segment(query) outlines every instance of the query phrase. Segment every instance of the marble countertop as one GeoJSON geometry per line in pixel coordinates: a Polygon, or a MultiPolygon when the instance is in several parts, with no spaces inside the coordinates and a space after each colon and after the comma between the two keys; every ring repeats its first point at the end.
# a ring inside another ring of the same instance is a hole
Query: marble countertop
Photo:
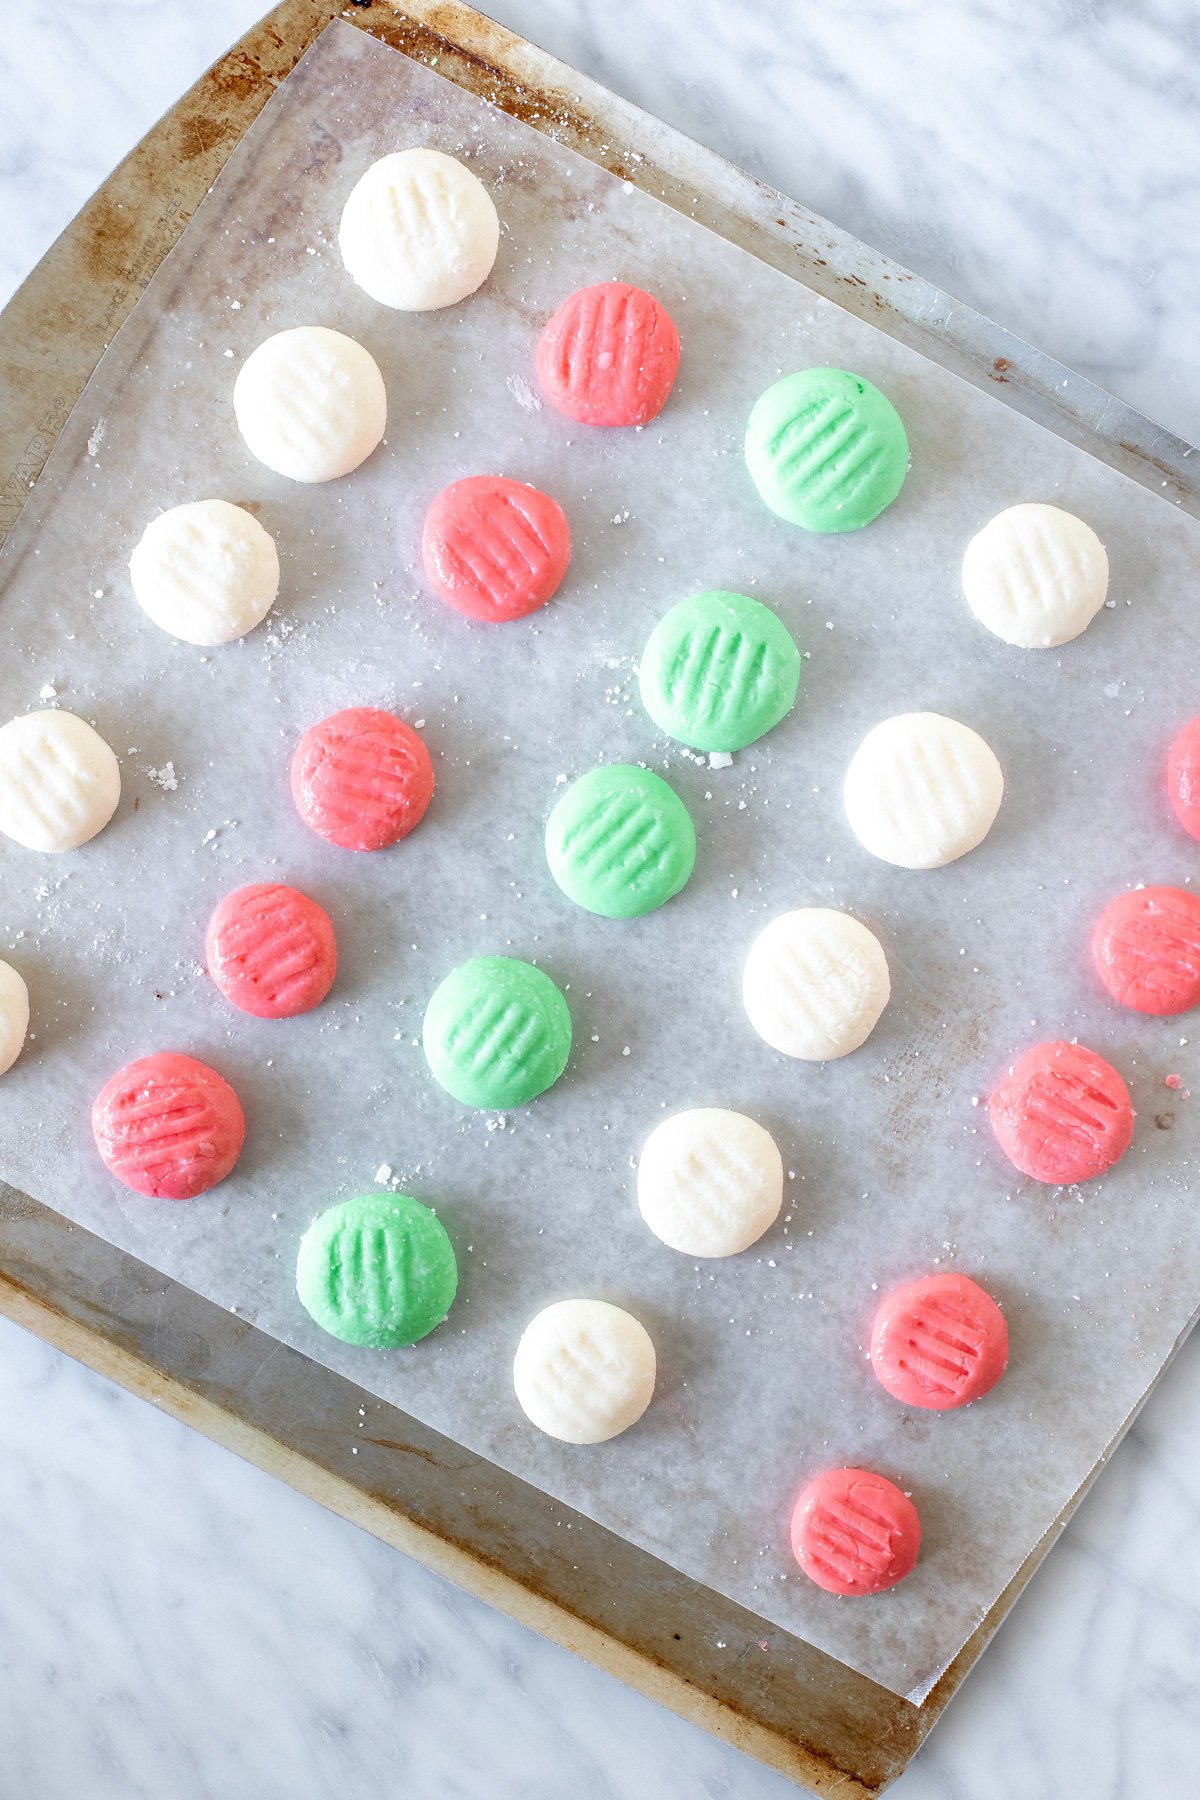
{"type": "MultiPolygon", "coordinates": [[[[0,1788],[25,1800],[309,1800],[397,1792],[424,1800],[783,1800],[792,1786],[495,1613],[3,1322],[0,1326],[0,1788]]],[[[1194,296],[1199,290],[1200,16],[1188,0],[1139,0],[1120,8],[1082,0],[861,0],[799,9],[789,0],[490,0],[495,17],[782,188],[1189,438],[1200,442],[1200,358],[1195,357],[1194,296]]],[[[1200,1336],[1181,1353],[1103,1478],[895,1793],[905,1800],[1135,1800],[1172,1791],[1200,1755],[1200,1336]]],[[[0,300],[4,299],[124,152],[260,11],[262,0],[66,0],[57,8],[6,7],[0,50],[0,300]]]]}

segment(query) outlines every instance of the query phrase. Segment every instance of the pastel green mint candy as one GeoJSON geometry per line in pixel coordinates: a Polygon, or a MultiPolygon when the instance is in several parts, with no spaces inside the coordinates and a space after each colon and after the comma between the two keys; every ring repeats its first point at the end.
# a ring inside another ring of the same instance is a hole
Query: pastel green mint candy
{"type": "Polygon", "coordinates": [[[795,703],[802,657],[788,630],[769,608],[744,595],[711,590],[678,603],[667,612],[653,630],[641,658],[639,678],[642,701],[652,720],[670,736],[698,750],[727,752],[744,748],[777,724],[795,703]]]}
{"type": "Polygon", "coordinates": [[[475,958],[459,966],[438,986],[427,1006],[423,1028],[423,1046],[430,1069],[438,1083],[463,1104],[502,1111],[525,1104],[550,1087],[564,1071],[571,1047],[571,1019],[565,1000],[553,981],[537,968],[516,958],[494,956],[475,958]]]}
{"type": "Polygon", "coordinates": [[[696,833],[686,806],[673,789],[654,772],[632,765],[618,764],[597,768],[574,782],[559,799],[549,817],[545,837],[546,856],[553,879],[567,896],[588,911],[613,919],[639,917],[659,907],[681,890],[693,871],[696,853],[696,833]]]}
{"type": "Polygon", "coordinates": [[[866,379],[840,369],[814,368],[782,378],[759,397],[750,414],[744,443],[747,467],[763,501],[781,517],[812,532],[833,533],[859,529],[874,520],[899,494],[907,473],[909,446],[903,423],[890,400],[866,379]]]}
{"type": "Polygon", "coordinates": [[[372,1193],[338,1203],[318,1217],[300,1240],[295,1281],[300,1301],[320,1328],[345,1343],[381,1348],[408,1346],[432,1332],[446,1317],[457,1291],[457,1265],[454,1249],[442,1224],[430,1209],[406,1194],[372,1193]]]}

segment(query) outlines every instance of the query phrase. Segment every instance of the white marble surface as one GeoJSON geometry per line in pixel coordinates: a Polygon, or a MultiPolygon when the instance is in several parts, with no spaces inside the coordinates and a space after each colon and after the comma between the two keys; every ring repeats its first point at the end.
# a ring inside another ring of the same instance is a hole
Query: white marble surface
{"type": "MultiPolygon", "coordinates": [[[[0,1792],[32,1800],[267,1800],[402,1793],[419,1800],[782,1800],[790,1786],[463,1595],[3,1323],[0,1341],[0,1792]]],[[[863,236],[1196,442],[1200,435],[1200,360],[1195,356],[1194,295],[1200,288],[1199,13],[1192,1],[857,0],[800,8],[788,0],[491,0],[502,20],[863,236]]],[[[1126,1444],[896,1793],[906,1800],[1133,1800],[1183,1790],[1200,1754],[1200,1341],[1183,1352],[1126,1444]]],[[[258,12],[258,0],[65,0],[50,10],[0,0],[0,299],[11,289],[124,151],[258,12]]]]}

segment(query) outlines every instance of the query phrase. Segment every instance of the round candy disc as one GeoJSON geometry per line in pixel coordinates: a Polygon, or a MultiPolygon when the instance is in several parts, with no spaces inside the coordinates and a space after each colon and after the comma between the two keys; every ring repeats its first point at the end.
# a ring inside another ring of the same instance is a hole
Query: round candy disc
{"type": "Polygon", "coordinates": [[[131,555],[129,566],[132,589],[141,608],[156,625],[178,639],[198,646],[218,646],[243,637],[263,620],[277,596],[280,573],[275,541],[248,510],[217,498],[173,507],[150,522],[131,555]]]}
{"type": "Polygon", "coordinates": [[[1093,955],[1099,975],[1113,998],[1126,1007],[1148,1014],[1173,1015],[1200,1005],[1200,897],[1176,887],[1146,887],[1118,895],[1106,906],[1097,923],[1092,938],[1093,955]]]}
{"type": "Polygon", "coordinates": [[[238,1159],[244,1139],[244,1114],[235,1092],[215,1070],[187,1055],[164,1051],[136,1060],[110,1078],[95,1099],[90,1120],[97,1148],[107,1168],[120,1181],[142,1195],[178,1200],[194,1198],[227,1177],[238,1159]]]}
{"type": "Polygon", "coordinates": [[[888,398],[862,377],[834,368],[814,368],[783,378],[762,394],[751,411],[744,442],[747,467],[762,499],[779,516],[812,532],[831,533],[859,529],[874,520],[898,496],[908,470],[909,446],[903,423],[888,398]]]}
{"type": "Polygon", "coordinates": [[[353,339],[323,326],[302,326],[280,332],[261,343],[245,361],[235,381],[233,400],[237,425],[250,452],[273,471],[302,483],[318,483],[342,477],[357,468],[381,442],[386,428],[386,395],[380,370],[368,351],[353,339]]]}
{"type": "Polygon", "coordinates": [[[960,722],[935,713],[907,713],[887,719],[868,732],[852,759],[844,781],[843,800],[850,827],[866,849],[880,859],[902,868],[925,869],[946,865],[981,844],[995,820],[1003,797],[1003,774],[997,757],[981,736],[960,722]]]}
{"type": "Polygon", "coordinates": [[[402,311],[425,311],[453,305],[475,291],[487,277],[495,262],[499,241],[499,223],[494,202],[476,175],[458,159],[434,149],[419,147],[390,153],[370,165],[351,190],[341,216],[338,241],[344,264],[355,282],[379,303],[402,311]]]}
{"type": "Polygon", "coordinates": [[[659,414],[669,395],[677,373],[680,351],[679,335],[666,309],[648,293],[624,283],[609,282],[579,290],[564,301],[545,327],[536,352],[536,374],[545,397],[559,411],[579,423],[603,426],[645,425],[659,414]]]}
{"type": "Polygon", "coordinates": [[[1200,839],[1200,717],[1196,717],[1182,728],[1171,745],[1168,763],[1168,793],[1173,810],[1186,831],[1195,838],[1200,839]]]}
{"type": "Polygon", "coordinates": [[[1057,647],[1081,635],[1104,604],[1108,585],[1108,560],[1103,544],[1090,526],[1073,514],[1045,503],[1013,505],[993,518],[969,543],[962,567],[963,590],[972,613],[987,628],[1010,645],[1029,648],[1057,647]]]}
{"type": "Polygon", "coordinates": [[[255,884],[232,892],[221,901],[211,917],[206,934],[206,959],[209,975],[228,1001],[241,1011],[263,1018],[282,1018],[304,1013],[316,1007],[328,992],[336,972],[336,943],[332,923],[321,906],[297,890],[280,884],[255,884]]]}
{"type": "Polygon", "coordinates": [[[874,1473],[860,1469],[842,1468],[823,1472],[808,1483],[797,1500],[791,1520],[792,1553],[806,1575],[826,1591],[844,1596],[876,1594],[890,1588],[909,1574],[916,1562],[921,1538],[919,1517],[912,1501],[893,1483],[874,1473]]]}
{"type": "Polygon", "coordinates": [[[988,1392],[1004,1373],[1008,1354],[1008,1328],[999,1307],[979,1285],[959,1273],[943,1272],[913,1280],[888,1292],[877,1311],[872,1332],[870,1353],[873,1372],[887,1392],[902,1403],[930,1410],[947,1410],[968,1404],[988,1392]]]}
{"type": "Polygon", "coordinates": [[[1022,1056],[988,1101],[989,1118],[1000,1147],[1023,1174],[1049,1184],[1068,1184],[1092,1179],[1116,1163],[1128,1148],[1132,1138],[1134,1115],[1130,1096],[1121,1075],[1099,1055],[1081,1045],[1054,1041],[1035,1045],[1022,1056]]]}
{"type": "Polygon", "coordinates": [[[854,916],[829,908],[802,908],[779,916],[762,929],[752,945],[743,972],[743,1002],[751,1025],[769,1045],[787,1055],[809,1061],[835,1060],[862,1046],[873,1030],[890,999],[890,975],[885,954],[876,936],[854,916]]]}
{"type": "Polygon", "coordinates": [[[663,1243],[692,1257],[726,1257],[747,1249],[772,1226],[781,1208],[784,1176],[780,1152],[769,1131],[748,1116],[724,1108],[699,1108],[676,1114],[658,1123],[644,1144],[638,1166],[637,1191],[639,1210],[647,1225],[663,1243]]]}
{"type": "Polygon", "coordinates": [[[555,804],[546,826],[545,847],[551,875],[565,894],[586,910],[610,918],[636,918],[660,906],[681,890],[693,871],[696,853],[695,829],[685,805],[671,787],[655,773],[633,765],[616,764],[595,769],[572,784],[555,804]]]}
{"type": "Polygon", "coordinates": [[[427,747],[416,731],[387,711],[366,707],[345,709],[313,725],[300,740],[291,763],[291,789],[300,816],[315,833],[340,847],[360,851],[378,850],[401,840],[420,822],[434,791],[434,771],[427,747]]]}
{"type": "Polygon", "coordinates": [[[433,992],[423,1020],[423,1047],[431,1071],[438,1083],[463,1104],[503,1111],[526,1103],[553,1085],[566,1067],[571,1045],[571,1019],[565,1000],[553,981],[538,968],[515,958],[490,956],[472,959],[456,968],[433,992]]]}
{"type": "Polygon", "coordinates": [[[319,1216],[300,1240],[295,1281],[299,1299],[316,1323],[331,1336],[350,1344],[382,1348],[409,1346],[433,1331],[448,1314],[457,1289],[457,1264],[454,1249],[444,1227],[429,1208],[406,1194],[374,1193],[340,1202],[319,1216]]]}
{"type": "Polygon", "coordinates": [[[78,848],[105,827],[117,807],[121,789],[119,765],[110,747],[87,722],[66,710],[48,709],[20,715],[0,729],[0,833],[29,849],[53,854],[78,848]]]}
{"type": "Polygon", "coordinates": [[[453,483],[438,494],[429,507],[423,528],[422,557],[429,582],[445,603],[465,616],[488,622],[504,622],[520,618],[543,606],[559,588],[571,558],[570,532],[566,516],[554,500],[527,484],[497,476],[474,476],[453,483]]]}
{"type": "Polygon", "coordinates": [[[577,1297],[552,1304],[536,1316],[523,1333],[514,1358],[514,1387],[519,1405],[533,1424],[552,1437],[575,1445],[605,1442],[636,1423],[649,1405],[656,1379],[656,1360],[653,1342],[637,1318],[610,1303],[577,1297]]]}
{"type": "Polygon", "coordinates": [[[29,1024],[30,1010],[28,988],[21,974],[7,962],[0,960],[0,1076],[13,1065],[23,1048],[29,1024]]]}
{"type": "Polygon", "coordinates": [[[783,719],[795,702],[802,657],[788,631],[776,615],[759,602],[739,594],[711,590],[678,603],[666,613],[653,630],[641,658],[639,679],[642,702],[653,721],[672,738],[701,751],[734,751],[751,744],[783,719]]]}

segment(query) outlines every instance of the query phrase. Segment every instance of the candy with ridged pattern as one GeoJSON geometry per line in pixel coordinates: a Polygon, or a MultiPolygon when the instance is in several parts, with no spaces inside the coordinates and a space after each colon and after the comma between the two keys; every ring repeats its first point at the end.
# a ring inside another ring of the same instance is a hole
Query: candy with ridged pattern
{"type": "Polygon", "coordinates": [[[743,1002],[750,1022],[763,1040],[783,1054],[807,1061],[834,1060],[857,1050],[872,1033],[890,998],[890,975],[884,949],[872,931],[851,915],[831,908],[802,908],[780,915],[763,928],[751,946],[743,972],[743,1002]]]}
{"type": "Polygon", "coordinates": [[[536,352],[536,371],[543,394],[556,409],[578,423],[601,426],[634,426],[648,424],[663,408],[674,383],[680,356],[679,334],[665,306],[645,291],[625,283],[607,282],[576,291],[563,302],[545,327],[536,352]]]}
{"type": "Polygon", "coordinates": [[[1117,895],[1104,909],[1093,932],[1092,951],[1098,973],[1113,998],[1130,1009],[1157,1016],[1173,1015],[1200,1006],[1200,897],[1178,887],[1156,886],[1140,888],[1117,895]]]}
{"type": "Polygon", "coordinates": [[[328,914],[315,901],[292,887],[276,883],[248,885],[225,896],[213,913],[206,932],[206,963],[210,976],[225,998],[241,1011],[261,1018],[280,1019],[312,1011],[325,997],[336,975],[337,956],[334,929],[328,914]]]}
{"type": "Polygon", "coordinates": [[[935,713],[905,713],[887,719],[867,733],[851,761],[844,781],[843,800],[850,827],[866,850],[888,863],[911,870],[941,867],[980,845],[997,817],[1004,790],[1003,772],[994,751],[979,734],[960,722],[935,713]]]}
{"type": "Polygon", "coordinates": [[[870,1351],[872,1370],[884,1389],[900,1402],[929,1410],[948,1410],[968,1404],[988,1393],[1006,1369],[1009,1336],[1003,1313],[988,1293],[964,1274],[945,1271],[915,1279],[891,1290],[878,1307],[873,1324],[870,1351]]]}
{"type": "Polygon", "coordinates": [[[0,729],[0,832],[26,848],[43,853],[60,853],[79,848],[102,830],[116,809],[122,789],[118,762],[110,747],[86,721],[63,709],[45,709],[21,715],[0,729]]]}
{"type": "Polygon", "coordinates": [[[471,476],[451,484],[435,497],[426,514],[422,538],[422,559],[429,582],[445,604],[469,618],[491,623],[510,622],[540,608],[556,593],[567,571],[571,552],[570,528],[561,507],[551,498],[530,485],[500,476],[471,476]]]}
{"type": "Polygon", "coordinates": [[[345,1343],[375,1348],[395,1348],[415,1344],[444,1321],[456,1296],[458,1271],[454,1248],[444,1226],[429,1207],[403,1193],[371,1193],[340,1202],[319,1216],[302,1237],[297,1257],[296,1286],[301,1303],[321,1329],[345,1343]]]}
{"type": "Polygon", "coordinates": [[[791,1523],[791,1545],[797,1563],[814,1583],[831,1593],[847,1596],[873,1595],[893,1587],[910,1573],[918,1557],[921,1533],[917,1510],[911,1499],[893,1483],[875,1473],[854,1467],[823,1471],[807,1484],[796,1501],[791,1523]]]}
{"type": "Polygon", "coordinates": [[[684,802],[661,777],[636,765],[616,764],[593,770],[573,783],[555,804],[546,827],[545,846],[548,865],[556,883],[568,897],[590,912],[613,919],[635,918],[658,908],[680,891],[692,873],[696,855],[696,833],[684,802]]]}
{"type": "Polygon", "coordinates": [[[671,737],[697,750],[733,752],[754,742],[779,723],[794,706],[801,668],[801,654],[786,627],[770,609],[746,595],[710,590],[677,603],[659,620],[646,644],[638,669],[642,702],[653,721],[671,737]]]}
{"type": "Polygon", "coordinates": [[[761,395],[750,413],[745,440],[745,458],[753,481],[766,505],[787,521],[817,533],[841,533],[869,524],[897,498],[906,477],[910,448],[900,415],[885,395],[862,376],[833,368],[814,368],[784,377],[761,395]]]}
{"type": "Polygon", "coordinates": [[[126,1186],[146,1196],[176,1200],[192,1199],[226,1178],[235,1166],[244,1140],[245,1123],[241,1104],[229,1083],[211,1067],[184,1053],[161,1052],[133,1061],[110,1078],[93,1102],[91,1122],[97,1149],[108,1170],[126,1186]]]}
{"type": "Polygon", "coordinates": [[[303,735],[292,758],[290,775],[293,798],[302,819],[317,834],[337,846],[357,851],[375,851],[400,841],[419,824],[433,795],[435,776],[429,752],[417,732],[394,715],[378,708],[347,708],[317,723],[303,735]]]}
{"type": "Polygon", "coordinates": [[[1099,1176],[1122,1157],[1132,1141],[1134,1114],[1129,1092],[1120,1074],[1101,1056],[1081,1044],[1049,1040],[1034,1046],[1022,1055],[988,1101],[989,1119],[1000,1147],[1022,1173],[1047,1184],[1069,1184],[1099,1176]]]}
{"type": "Polygon", "coordinates": [[[532,965],[513,957],[487,956],[472,959],[452,971],[436,989],[427,1006],[423,1026],[423,1048],[430,1070],[440,1085],[463,1104],[502,1111],[525,1104],[553,1085],[565,1069],[571,1046],[571,1017],[564,997],[550,977],[532,965]]]}

